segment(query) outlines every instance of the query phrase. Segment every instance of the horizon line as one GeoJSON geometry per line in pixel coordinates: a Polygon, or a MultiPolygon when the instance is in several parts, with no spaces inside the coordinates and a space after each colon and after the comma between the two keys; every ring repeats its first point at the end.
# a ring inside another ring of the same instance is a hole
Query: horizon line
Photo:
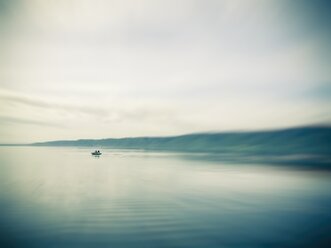
{"type": "Polygon", "coordinates": [[[196,132],[181,134],[174,135],[154,136],[126,136],[115,138],[110,137],[106,138],[90,138],[68,139],[64,139],[50,140],[40,141],[25,143],[0,143],[0,146],[27,146],[36,144],[53,142],[70,141],[96,140],[103,140],[112,139],[116,140],[125,139],[150,138],[165,138],[185,136],[189,135],[206,134],[210,134],[233,133],[246,133],[244,132],[250,133],[269,132],[295,129],[306,128],[331,128],[331,123],[329,124],[316,124],[304,125],[292,126],[281,128],[267,128],[263,129],[245,130],[241,130],[213,131],[204,131],[196,132]]]}

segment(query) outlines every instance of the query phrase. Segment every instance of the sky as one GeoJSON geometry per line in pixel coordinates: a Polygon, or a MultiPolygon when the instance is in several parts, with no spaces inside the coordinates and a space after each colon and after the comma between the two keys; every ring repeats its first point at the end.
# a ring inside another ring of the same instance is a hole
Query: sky
{"type": "Polygon", "coordinates": [[[0,143],[25,143],[52,140],[141,136],[161,136],[210,131],[256,130],[331,123],[331,22],[331,5],[330,1],[238,0],[59,0],[0,0],[0,143]]]}

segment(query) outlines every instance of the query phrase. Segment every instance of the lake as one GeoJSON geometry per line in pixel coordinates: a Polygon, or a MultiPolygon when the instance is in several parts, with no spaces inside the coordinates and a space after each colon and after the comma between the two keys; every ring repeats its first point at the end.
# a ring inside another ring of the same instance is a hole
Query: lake
{"type": "Polygon", "coordinates": [[[94,149],[66,147],[0,147],[0,247],[152,247],[185,247],[189,248],[200,247],[328,247],[331,240],[331,173],[325,170],[299,169],[293,166],[260,164],[236,164],[204,159],[206,156],[191,154],[126,150],[102,149],[103,154],[99,157],[94,157],[89,153],[94,149]]]}

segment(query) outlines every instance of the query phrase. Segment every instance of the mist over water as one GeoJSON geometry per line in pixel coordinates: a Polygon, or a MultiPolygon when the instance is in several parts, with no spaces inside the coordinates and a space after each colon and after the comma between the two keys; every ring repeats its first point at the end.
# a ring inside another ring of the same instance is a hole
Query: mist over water
{"type": "Polygon", "coordinates": [[[327,171],[296,169],[292,167],[281,166],[225,163],[213,160],[195,159],[193,154],[186,154],[159,152],[149,152],[130,150],[102,149],[103,155],[99,157],[91,157],[89,148],[27,147],[0,147],[0,213],[1,247],[247,247],[326,247],[330,241],[331,223],[331,173],[327,171]]]}

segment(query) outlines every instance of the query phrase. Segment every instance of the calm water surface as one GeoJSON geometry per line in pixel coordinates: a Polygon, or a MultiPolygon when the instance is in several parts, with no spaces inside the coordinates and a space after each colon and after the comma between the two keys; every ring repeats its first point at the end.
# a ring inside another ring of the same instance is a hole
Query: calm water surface
{"type": "Polygon", "coordinates": [[[82,148],[0,147],[0,247],[162,247],[327,247],[331,241],[331,174],[325,171],[303,170],[283,166],[231,164],[197,159],[194,155],[120,150],[103,150],[103,155],[99,157],[90,156],[91,149],[82,148]]]}

